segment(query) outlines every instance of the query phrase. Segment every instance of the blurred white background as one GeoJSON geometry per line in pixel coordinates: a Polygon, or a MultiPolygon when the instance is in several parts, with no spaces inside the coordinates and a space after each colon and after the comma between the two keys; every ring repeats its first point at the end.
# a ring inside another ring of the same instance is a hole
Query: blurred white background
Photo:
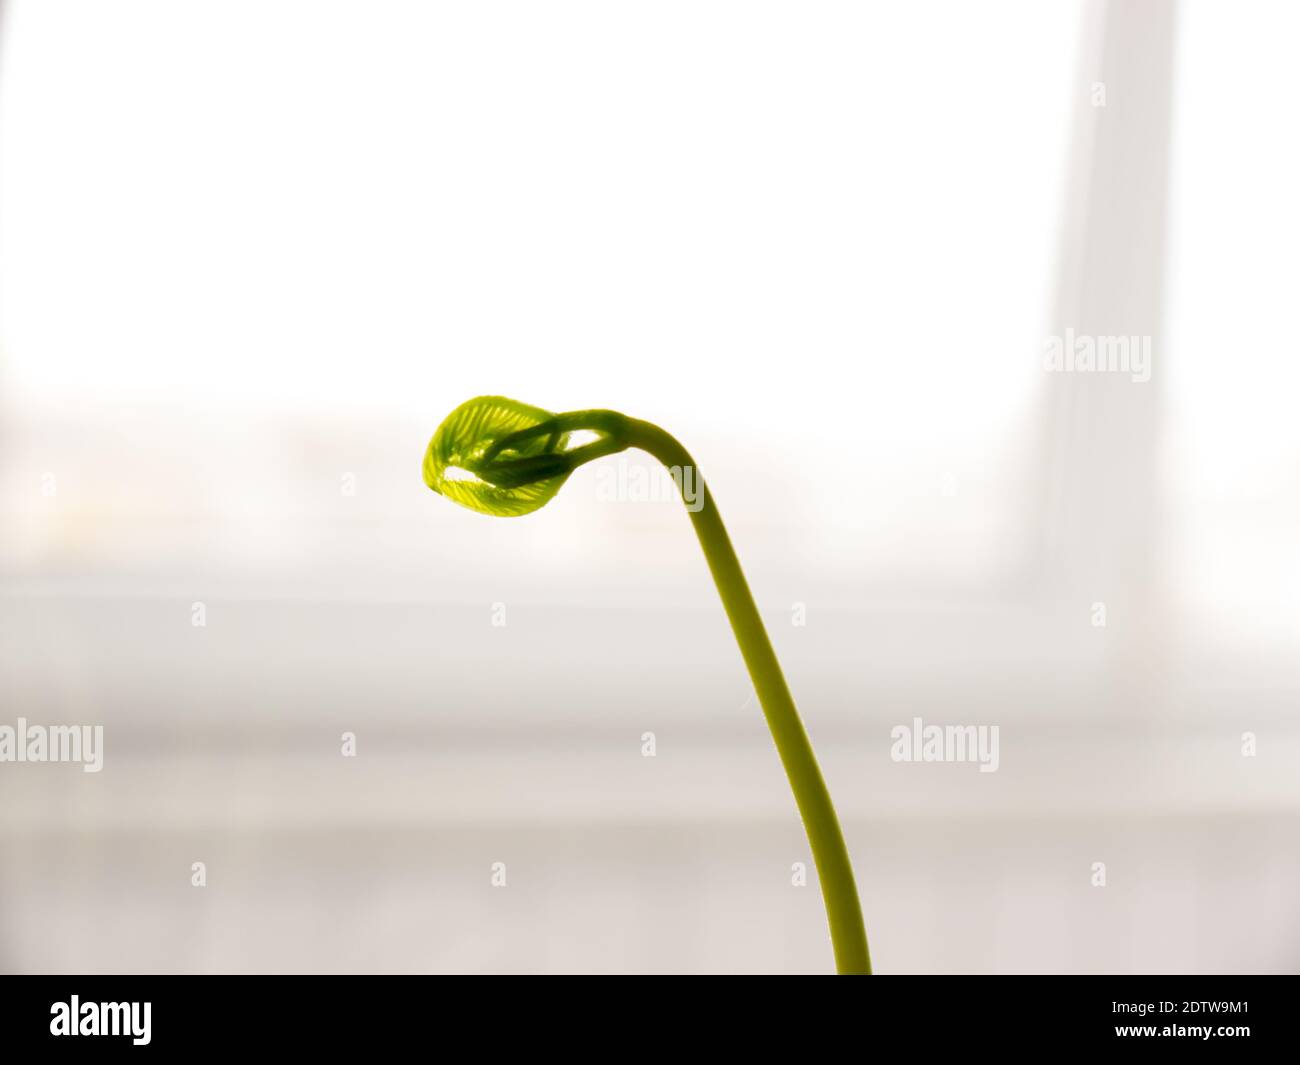
{"type": "Polygon", "coordinates": [[[0,763],[0,968],[6,971],[830,971],[820,893],[791,885],[791,863],[809,859],[791,797],[685,514],[676,505],[606,501],[589,466],[541,513],[511,522],[473,515],[427,492],[418,472],[427,437],[464,398],[498,392],[554,410],[607,406],[662,423],[689,445],[710,478],[827,774],[854,856],[875,963],[881,972],[1295,971],[1300,963],[1300,422],[1292,413],[1300,372],[1288,311],[1298,284],[1300,153],[1290,129],[1300,76],[1290,58],[1300,10],[1279,2],[396,3],[6,0],[0,36],[0,720],[105,725],[105,770],[0,763]],[[1000,726],[1000,771],[891,762],[889,729],[913,719],[1000,726]],[[1044,373],[1044,338],[1065,331],[1151,335],[1152,380],[1044,373]]]}

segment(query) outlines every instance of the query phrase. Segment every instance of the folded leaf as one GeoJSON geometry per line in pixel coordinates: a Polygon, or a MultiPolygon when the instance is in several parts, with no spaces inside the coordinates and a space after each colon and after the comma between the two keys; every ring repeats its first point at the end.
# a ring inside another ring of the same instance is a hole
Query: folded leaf
{"type": "Polygon", "coordinates": [[[572,469],[565,452],[569,442],[568,434],[556,427],[551,431],[525,435],[511,446],[492,448],[509,436],[556,421],[555,414],[498,395],[474,398],[455,409],[436,430],[426,451],[423,467],[424,480],[431,489],[470,509],[496,516],[521,516],[541,508],[559,491],[572,469]]]}

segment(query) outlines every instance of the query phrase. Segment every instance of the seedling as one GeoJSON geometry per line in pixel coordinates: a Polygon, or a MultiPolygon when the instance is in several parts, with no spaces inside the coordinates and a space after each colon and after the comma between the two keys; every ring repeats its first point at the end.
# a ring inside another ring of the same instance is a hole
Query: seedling
{"type": "Polygon", "coordinates": [[[718,509],[691,456],[677,440],[658,426],[605,409],[554,414],[500,396],[471,399],[452,412],[434,433],[425,455],[422,473],[429,488],[470,509],[496,516],[522,516],[545,506],[579,465],[630,448],[642,449],[673,472],[680,491],[683,471],[695,471],[693,498],[688,510],[790,783],[817,868],[827,914],[837,971],[843,974],[870,974],[869,952],[851,862],[827,787],[718,509]],[[573,434],[594,434],[590,441],[571,447],[573,434]]]}

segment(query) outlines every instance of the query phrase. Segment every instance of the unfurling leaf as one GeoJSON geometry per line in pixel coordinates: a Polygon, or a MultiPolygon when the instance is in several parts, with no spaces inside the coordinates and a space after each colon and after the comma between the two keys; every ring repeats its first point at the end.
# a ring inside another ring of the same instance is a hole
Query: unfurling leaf
{"type": "Polygon", "coordinates": [[[539,509],[556,494],[572,470],[567,454],[568,434],[555,425],[555,414],[498,395],[474,398],[456,408],[436,430],[426,451],[423,466],[424,481],[431,489],[470,509],[494,516],[521,516],[539,509]],[[520,439],[503,448],[500,443],[515,434],[521,434],[520,439]],[[548,425],[553,428],[530,435],[522,432],[548,425]]]}

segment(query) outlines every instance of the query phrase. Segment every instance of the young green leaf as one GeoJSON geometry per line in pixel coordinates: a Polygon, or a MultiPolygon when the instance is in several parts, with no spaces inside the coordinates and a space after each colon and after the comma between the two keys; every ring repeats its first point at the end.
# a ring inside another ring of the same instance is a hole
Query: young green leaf
{"type": "Polygon", "coordinates": [[[523,431],[536,429],[557,420],[552,413],[500,396],[482,396],[466,402],[455,409],[435,431],[424,456],[423,477],[429,488],[470,509],[494,516],[522,516],[543,507],[558,491],[572,470],[566,452],[569,434],[556,427],[551,431],[525,435],[523,431]],[[523,438],[507,447],[493,448],[516,433],[523,438]]]}

